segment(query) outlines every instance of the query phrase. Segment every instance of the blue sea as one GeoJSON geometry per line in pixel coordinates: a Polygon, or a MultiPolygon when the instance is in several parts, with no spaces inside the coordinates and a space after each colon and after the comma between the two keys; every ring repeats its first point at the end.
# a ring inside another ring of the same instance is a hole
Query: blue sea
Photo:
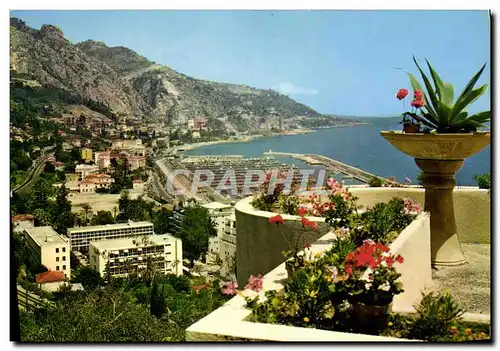
{"type": "MultiPolygon", "coordinates": [[[[369,125],[363,125],[351,127],[320,129],[310,134],[267,137],[259,138],[249,142],[220,144],[201,147],[185,153],[189,155],[242,155],[246,157],[257,157],[270,150],[278,152],[303,153],[320,154],[375,174],[382,177],[394,176],[399,181],[403,181],[405,177],[409,177],[413,184],[417,183],[416,178],[420,172],[413,159],[394,148],[379,133],[383,130],[401,130],[399,119],[389,118],[374,118],[369,125]]],[[[490,173],[490,145],[479,153],[465,160],[464,165],[456,175],[457,185],[476,185],[474,175],[486,173],[490,173]]],[[[300,167],[304,165],[301,161],[280,157],[284,162],[293,163],[300,167]]]]}

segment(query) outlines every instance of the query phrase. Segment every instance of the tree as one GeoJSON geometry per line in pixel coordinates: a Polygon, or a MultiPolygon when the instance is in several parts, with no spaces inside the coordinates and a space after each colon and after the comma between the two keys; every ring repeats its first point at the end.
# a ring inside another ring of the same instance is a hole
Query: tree
{"type": "Polygon", "coordinates": [[[71,293],[57,302],[55,308],[49,309],[43,309],[28,313],[20,311],[21,340],[25,342],[149,342],[183,341],[185,331],[175,324],[154,318],[146,306],[142,304],[137,304],[132,292],[107,286],[106,289],[71,293]]]}
{"type": "Polygon", "coordinates": [[[151,289],[150,304],[150,314],[158,318],[159,318],[165,313],[166,307],[165,297],[164,290],[164,285],[159,285],[157,281],[154,281],[151,289]]]}
{"type": "Polygon", "coordinates": [[[81,206],[84,212],[84,217],[87,224],[89,221],[89,215],[93,214],[92,213],[92,207],[89,203],[85,203],[81,205],[81,206]]]}
{"type": "Polygon", "coordinates": [[[111,224],[115,223],[114,217],[110,211],[98,211],[96,215],[92,217],[92,225],[100,225],[111,224]]]}
{"type": "Polygon", "coordinates": [[[155,231],[155,232],[160,233],[168,233],[169,229],[169,224],[171,221],[172,216],[172,212],[164,208],[162,208],[159,210],[154,212],[153,215],[153,219],[152,221],[154,225],[155,231]]]}
{"type": "Polygon", "coordinates": [[[52,216],[50,212],[42,208],[36,208],[33,213],[35,218],[35,225],[38,226],[46,226],[51,224],[52,222],[52,216]]]}
{"type": "Polygon", "coordinates": [[[56,202],[54,210],[54,217],[56,220],[55,227],[57,231],[61,233],[65,233],[67,229],[73,225],[73,215],[71,211],[71,203],[68,199],[69,192],[64,184],[60,187],[56,198],[56,202]]]}
{"type": "Polygon", "coordinates": [[[84,267],[79,269],[75,276],[72,280],[72,282],[79,283],[83,285],[85,289],[91,289],[89,290],[95,289],[99,286],[104,286],[104,280],[97,271],[89,267],[84,267]]]}
{"type": "Polygon", "coordinates": [[[70,264],[72,271],[76,271],[77,269],[81,267],[80,261],[79,260],[73,251],[70,251],[70,264]]]}
{"type": "Polygon", "coordinates": [[[194,267],[194,261],[200,258],[200,256],[206,254],[208,250],[209,238],[218,235],[214,223],[207,209],[199,205],[193,205],[195,206],[185,208],[184,217],[178,235],[182,241],[183,253],[184,257],[190,260],[191,263],[191,267],[194,267]]]}

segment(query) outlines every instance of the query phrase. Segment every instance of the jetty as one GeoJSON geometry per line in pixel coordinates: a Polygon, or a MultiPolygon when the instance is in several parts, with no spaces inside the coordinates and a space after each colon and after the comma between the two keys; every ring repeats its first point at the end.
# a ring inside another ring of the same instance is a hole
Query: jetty
{"type": "Polygon", "coordinates": [[[265,155],[271,155],[291,157],[305,162],[310,165],[323,165],[328,169],[326,170],[332,171],[346,175],[345,179],[346,178],[350,178],[358,180],[364,183],[368,183],[373,177],[377,177],[384,181],[390,181],[387,179],[373,174],[352,166],[330,158],[321,155],[309,154],[303,154],[280,152],[276,152],[269,150],[268,152],[264,152],[265,155]]]}

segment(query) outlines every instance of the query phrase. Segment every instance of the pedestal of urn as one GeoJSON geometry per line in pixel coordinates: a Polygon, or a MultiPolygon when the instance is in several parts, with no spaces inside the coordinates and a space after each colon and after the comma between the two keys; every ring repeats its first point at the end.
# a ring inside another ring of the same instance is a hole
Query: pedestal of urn
{"type": "Polygon", "coordinates": [[[443,266],[460,265],[467,261],[461,249],[457,233],[454,210],[453,199],[453,190],[455,186],[455,174],[462,166],[465,160],[433,160],[416,158],[415,161],[417,165],[423,172],[422,184],[425,189],[425,211],[430,212],[431,240],[431,257],[433,265],[443,266]]]}
{"type": "Polygon", "coordinates": [[[459,265],[465,263],[466,259],[461,249],[456,227],[453,200],[453,190],[455,186],[455,174],[462,167],[465,158],[472,156],[490,144],[490,132],[481,132],[466,134],[430,134],[414,133],[408,134],[392,131],[382,131],[381,135],[397,149],[414,158],[417,165],[424,172],[423,179],[423,185],[425,189],[425,211],[430,212],[431,252],[432,265],[459,265]]]}

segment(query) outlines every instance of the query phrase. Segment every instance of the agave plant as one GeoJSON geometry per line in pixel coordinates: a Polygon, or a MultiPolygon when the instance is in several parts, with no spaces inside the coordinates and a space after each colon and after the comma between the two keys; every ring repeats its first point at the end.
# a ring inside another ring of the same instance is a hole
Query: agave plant
{"type": "Polygon", "coordinates": [[[410,116],[432,130],[436,130],[439,133],[468,133],[477,131],[477,128],[486,127],[483,123],[491,120],[491,111],[485,111],[469,116],[465,109],[485,93],[487,89],[487,84],[486,84],[474,90],[474,86],[485,69],[486,62],[482,67],[473,77],[469,82],[456,100],[454,102],[454,88],[452,84],[442,81],[438,74],[431,65],[427,59],[426,60],[434,85],[434,87],[431,82],[418,63],[415,57],[412,58],[421,74],[426,89],[425,93],[416,77],[407,71],[414,92],[418,90],[423,93],[425,104],[421,109],[422,114],[420,117],[417,113],[407,112],[404,115],[410,116]]]}

